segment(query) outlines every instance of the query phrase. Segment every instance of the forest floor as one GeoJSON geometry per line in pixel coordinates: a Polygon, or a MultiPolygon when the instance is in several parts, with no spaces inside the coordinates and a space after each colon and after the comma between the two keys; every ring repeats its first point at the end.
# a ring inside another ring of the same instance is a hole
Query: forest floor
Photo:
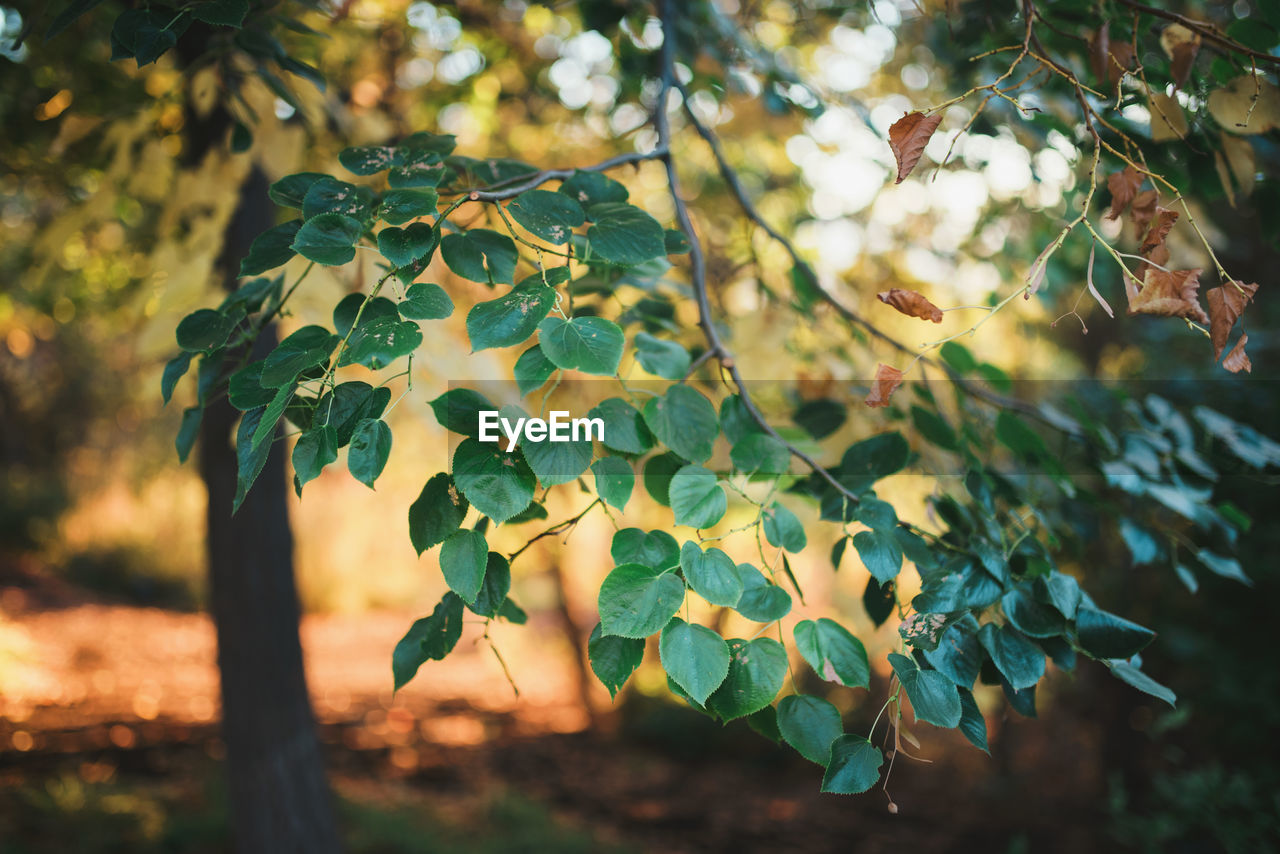
{"type": "MultiPolygon", "coordinates": [[[[517,698],[488,649],[467,635],[449,660],[429,663],[408,688],[391,695],[389,653],[415,615],[400,613],[307,616],[301,628],[313,702],[352,851],[643,851],[664,852],[773,851],[1070,851],[1108,849],[1096,737],[1064,698],[1037,721],[993,720],[993,757],[984,756],[951,733],[917,726],[929,764],[898,759],[888,788],[900,811],[890,815],[883,790],[851,798],[818,794],[821,769],[748,733],[740,722],[723,729],[688,710],[635,693],[619,714],[593,696],[591,715],[584,709],[572,658],[523,642],[502,650],[522,692],[517,698]]],[[[206,615],[91,601],[72,589],[36,590],[0,586],[0,853],[64,850],[67,834],[93,832],[103,844],[92,851],[143,850],[133,837],[171,840],[155,850],[224,851],[225,831],[217,795],[218,693],[213,627],[206,615]],[[91,830],[77,830],[75,811],[91,830]]]]}

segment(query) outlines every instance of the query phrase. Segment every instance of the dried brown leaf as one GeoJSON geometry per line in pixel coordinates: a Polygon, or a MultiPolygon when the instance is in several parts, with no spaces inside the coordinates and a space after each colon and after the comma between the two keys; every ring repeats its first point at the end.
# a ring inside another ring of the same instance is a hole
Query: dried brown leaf
{"type": "Polygon", "coordinates": [[[1208,323],[1209,319],[1198,302],[1199,275],[1202,269],[1195,269],[1166,272],[1149,267],[1145,273],[1144,283],[1140,291],[1130,297],[1128,315],[1145,314],[1169,317],[1180,317],[1208,323]]]}
{"type": "Polygon", "coordinates": [[[1193,63],[1201,45],[1201,37],[1193,31],[1179,24],[1174,24],[1161,31],[1160,43],[1162,48],[1171,61],[1171,77],[1178,88],[1185,86],[1193,63]]]}
{"type": "Polygon", "coordinates": [[[1244,349],[1248,339],[1247,334],[1242,333],[1236,344],[1223,360],[1222,365],[1225,369],[1233,373],[1238,373],[1242,370],[1251,374],[1252,363],[1244,349]]]}
{"type": "Polygon", "coordinates": [[[1134,54],[1132,44],[1123,41],[1113,42],[1109,36],[1109,23],[1105,22],[1090,38],[1088,46],[1091,67],[1097,79],[1114,86],[1134,63],[1134,54]]]}
{"type": "Polygon", "coordinates": [[[1132,165],[1127,165],[1122,171],[1109,174],[1107,182],[1112,198],[1111,207],[1107,218],[1114,220],[1119,218],[1134,199],[1143,181],[1143,177],[1132,165]]]}
{"type": "Polygon", "coordinates": [[[901,183],[912,171],[918,163],[929,140],[941,122],[941,114],[926,116],[919,111],[906,114],[889,128],[889,142],[897,163],[898,169],[895,183],[901,183]]]}
{"type": "Polygon", "coordinates": [[[902,382],[903,372],[896,368],[880,363],[878,367],[873,386],[865,401],[868,406],[875,408],[888,406],[892,394],[902,382]]]}
{"type": "Polygon", "coordinates": [[[1247,74],[1236,78],[1227,86],[1211,92],[1207,99],[1207,110],[1223,129],[1235,134],[1261,134],[1280,126],[1280,89],[1265,79],[1247,74]]]}
{"type": "Polygon", "coordinates": [[[1135,233],[1139,238],[1144,235],[1158,207],[1159,198],[1158,193],[1154,188],[1135,195],[1129,214],[1135,225],[1135,233]]]}
{"type": "Polygon", "coordinates": [[[1247,284],[1230,281],[1224,285],[1206,291],[1206,299],[1209,309],[1211,340],[1213,345],[1215,362],[1221,357],[1231,330],[1258,289],[1258,285],[1254,283],[1247,284]]]}
{"type": "Polygon", "coordinates": [[[1189,129],[1184,110],[1176,98],[1162,93],[1152,93],[1149,100],[1151,117],[1150,128],[1153,141],[1164,142],[1176,139],[1182,140],[1186,138],[1189,129]]]}
{"type": "Polygon", "coordinates": [[[917,292],[910,290],[895,288],[876,294],[879,300],[906,315],[938,323],[943,321],[943,312],[926,298],[917,292]]]}
{"type": "Polygon", "coordinates": [[[1152,252],[1163,245],[1173,225],[1179,217],[1179,212],[1161,207],[1156,207],[1153,219],[1145,235],[1142,239],[1139,253],[1145,257],[1150,257],[1152,252]]]}
{"type": "Polygon", "coordinates": [[[1256,183],[1257,163],[1253,145],[1248,139],[1233,136],[1223,133],[1220,137],[1222,148],[1221,152],[1224,156],[1243,196],[1248,197],[1252,192],[1256,183]]]}

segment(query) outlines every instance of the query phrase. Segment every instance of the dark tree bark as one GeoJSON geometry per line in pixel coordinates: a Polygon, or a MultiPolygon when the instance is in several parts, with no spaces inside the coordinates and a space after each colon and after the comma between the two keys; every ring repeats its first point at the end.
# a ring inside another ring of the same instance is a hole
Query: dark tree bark
{"type": "MultiPolygon", "coordinates": [[[[231,512],[237,479],[237,460],[233,440],[238,414],[224,398],[206,408],[201,435],[200,464],[208,492],[207,545],[212,614],[216,628],[233,836],[237,850],[245,854],[323,854],[340,850],[331,803],[308,694],[298,631],[300,609],[295,587],[283,442],[275,442],[262,472],[235,516],[231,512]]],[[[230,288],[235,286],[239,261],[255,236],[271,224],[266,177],[255,167],[242,188],[240,202],[227,228],[219,269],[230,288]]],[[[277,341],[273,325],[258,340],[256,357],[268,353],[277,341]]]]}

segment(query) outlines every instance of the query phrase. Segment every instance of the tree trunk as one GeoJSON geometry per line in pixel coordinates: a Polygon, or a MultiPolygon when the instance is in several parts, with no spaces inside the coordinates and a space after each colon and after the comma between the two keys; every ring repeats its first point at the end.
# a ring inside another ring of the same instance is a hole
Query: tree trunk
{"type": "MultiPolygon", "coordinates": [[[[216,628],[232,825],[235,849],[243,854],[336,853],[340,848],[307,689],[298,630],[300,611],[294,580],[283,441],[274,443],[265,467],[236,515],[230,514],[237,481],[237,459],[232,439],[238,414],[225,399],[210,405],[204,415],[200,452],[201,470],[208,490],[207,545],[212,614],[216,628]]],[[[239,261],[255,235],[271,225],[266,176],[254,167],[241,190],[240,202],[228,226],[219,268],[232,288],[239,261]]],[[[257,358],[270,351],[277,339],[273,325],[265,329],[255,348],[257,358]]]]}

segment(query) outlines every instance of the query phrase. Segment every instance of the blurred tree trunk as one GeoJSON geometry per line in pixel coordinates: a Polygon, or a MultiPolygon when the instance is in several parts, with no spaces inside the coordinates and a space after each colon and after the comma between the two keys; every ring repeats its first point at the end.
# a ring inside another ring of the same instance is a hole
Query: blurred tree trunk
{"type": "MultiPolygon", "coordinates": [[[[201,435],[200,466],[208,491],[207,544],[212,614],[216,628],[233,836],[237,850],[246,854],[326,853],[339,851],[330,795],[309,700],[298,631],[300,610],[295,588],[283,442],[275,442],[264,469],[236,515],[230,514],[237,481],[237,459],[232,440],[238,414],[224,398],[206,409],[201,435]]],[[[255,235],[271,225],[266,176],[255,166],[240,191],[240,202],[227,227],[219,269],[229,289],[235,287],[239,262],[255,235]]],[[[274,325],[266,329],[254,348],[259,358],[277,343],[274,325]]]]}

